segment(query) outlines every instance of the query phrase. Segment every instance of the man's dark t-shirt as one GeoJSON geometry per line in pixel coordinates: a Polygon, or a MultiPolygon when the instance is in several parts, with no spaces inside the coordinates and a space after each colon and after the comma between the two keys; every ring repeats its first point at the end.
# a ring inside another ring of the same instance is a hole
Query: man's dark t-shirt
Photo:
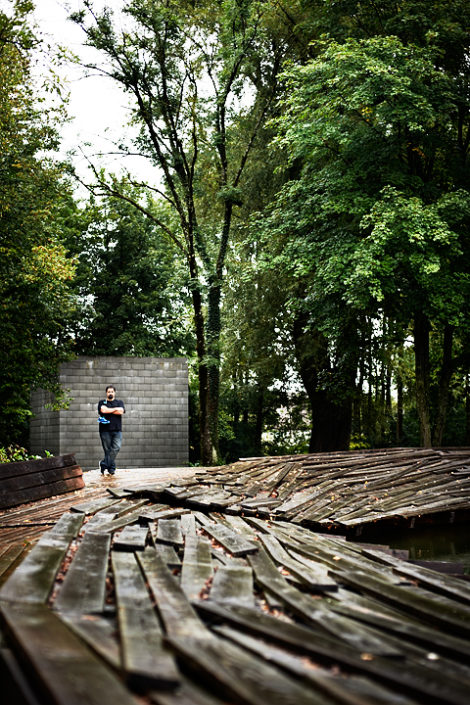
{"type": "Polygon", "coordinates": [[[118,414],[101,414],[101,407],[104,405],[110,408],[121,407],[125,410],[124,404],[121,400],[115,399],[111,401],[105,399],[98,401],[98,415],[103,417],[110,421],[107,423],[99,423],[99,433],[106,432],[122,431],[122,415],[118,414]]]}

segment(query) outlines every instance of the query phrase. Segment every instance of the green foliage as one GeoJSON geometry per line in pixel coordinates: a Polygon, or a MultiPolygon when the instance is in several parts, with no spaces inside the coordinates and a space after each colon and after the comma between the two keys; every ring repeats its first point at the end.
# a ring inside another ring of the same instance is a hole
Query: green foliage
{"type": "MultiPolygon", "coordinates": [[[[77,238],[76,229],[71,231],[70,250],[75,252],[78,262],[75,289],[78,296],[80,312],[74,327],[75,349],[77,353],[94,355],[167,356],[188,354],[192,344],[190,330],[189,296],[185,274],[181,269],[175,248],[151,219],[140,212],[127,201],[106,196],[98,200],[92,198],[80,216],[82,230],[77,238]]],[[[119,184],[120,191],[131,198],[136,191],[124,181],[119,184]]]]}
{"type": "Polygon", "coordinates": [[[38,42],[30,28],[28,16],[32,9],[30,2],[17,2],[11,8],[11,13],[0,12],[0,297],[1,304],[0,335],[4,352],[0,385],[0,442],[6,443],[19,438],[26,431],[29,415],[29,392],[31,387],[38,385],[57,391],[56,374],[57,365],[66,353],[65,326],[72,312],[69,286],[74,270],[73,262],[68,258],[57,222],[58,216],[69,193],[62,169],[48,154],[58,145],[57,122],[63,116],[60,108],[48,107],[36,96],[30,70],[30,52],[33,47],[38,49],[38,42]]]}
{"type": "MultiPolygon", "coordinates": [[[[41,459],[41,455],[32,455],[26,448],[13,444],[6,447],[0,445],[0,464],[29,460],[41,459]]],[[[47,449],[44,453],[44,457],[52,457],[52,455],[47,449]]]]}

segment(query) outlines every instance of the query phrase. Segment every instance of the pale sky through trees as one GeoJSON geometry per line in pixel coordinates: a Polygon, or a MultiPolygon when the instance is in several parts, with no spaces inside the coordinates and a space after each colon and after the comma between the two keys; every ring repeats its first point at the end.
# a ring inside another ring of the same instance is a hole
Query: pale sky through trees
{"type": "MultiPolygon", "coordinates": [[[[77,154],[73,161],[81,176],[87,178],[87,159],[80,153],[80,149],[97,164],[104,166],[108,170],[117,173],[129,169],[137,178],[155,180],[158,176],[144,159],[136,157],[125,157],[114,155],[98,157],[99,153],[116,151],[114,143],[122,138],[124,132],[129,133],[130,129],[127,125],[129,110],[127,106],[127,97],[108,79],[96,75],[85,77],[86,68],[68,63],[55,69],[65,84],[65,89],[71,93],[68,111],[71,122],[63,126],[61,131],[63,138],[62,151],[76,150],[77,154]]],[[[97,57],[97,52],[89,47],[83,47],[85,36],[81,29],[67,18],[71,13],[83,7],[83,0],[36,0],[35,19],[46,43],[65,47],[85,61],[97,57]]],[[[122,0],[97,0],[93,6],[98,9],[106,5],[117,12],[122,5],[122,0]]]]}

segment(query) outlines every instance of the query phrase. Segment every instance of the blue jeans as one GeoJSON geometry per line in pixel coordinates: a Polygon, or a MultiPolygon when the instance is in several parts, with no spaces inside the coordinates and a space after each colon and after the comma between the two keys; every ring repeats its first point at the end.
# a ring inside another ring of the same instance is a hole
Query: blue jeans
{"type": "Polygon", "coordinates": [[[107,470],[111,473],[114,473],[116,469],[115,463],[115,459],[121,447],[122,441],[122,431],[105,431],[100,433],[101,442],[105,454],[104,458],[100,463],[101,470],[107,470]]]}

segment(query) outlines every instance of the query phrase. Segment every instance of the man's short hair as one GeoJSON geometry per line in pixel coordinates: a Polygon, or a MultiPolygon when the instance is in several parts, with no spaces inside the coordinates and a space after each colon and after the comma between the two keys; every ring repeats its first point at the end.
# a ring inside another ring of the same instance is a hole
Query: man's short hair
{"type": "Polygon", "coordinates": [[[115,393],[116,391],[116,389],[114,385],[110,384],[111,385],[107,385],[105,390],[107,393],[108,389],[113,389],[115,393]]]}

